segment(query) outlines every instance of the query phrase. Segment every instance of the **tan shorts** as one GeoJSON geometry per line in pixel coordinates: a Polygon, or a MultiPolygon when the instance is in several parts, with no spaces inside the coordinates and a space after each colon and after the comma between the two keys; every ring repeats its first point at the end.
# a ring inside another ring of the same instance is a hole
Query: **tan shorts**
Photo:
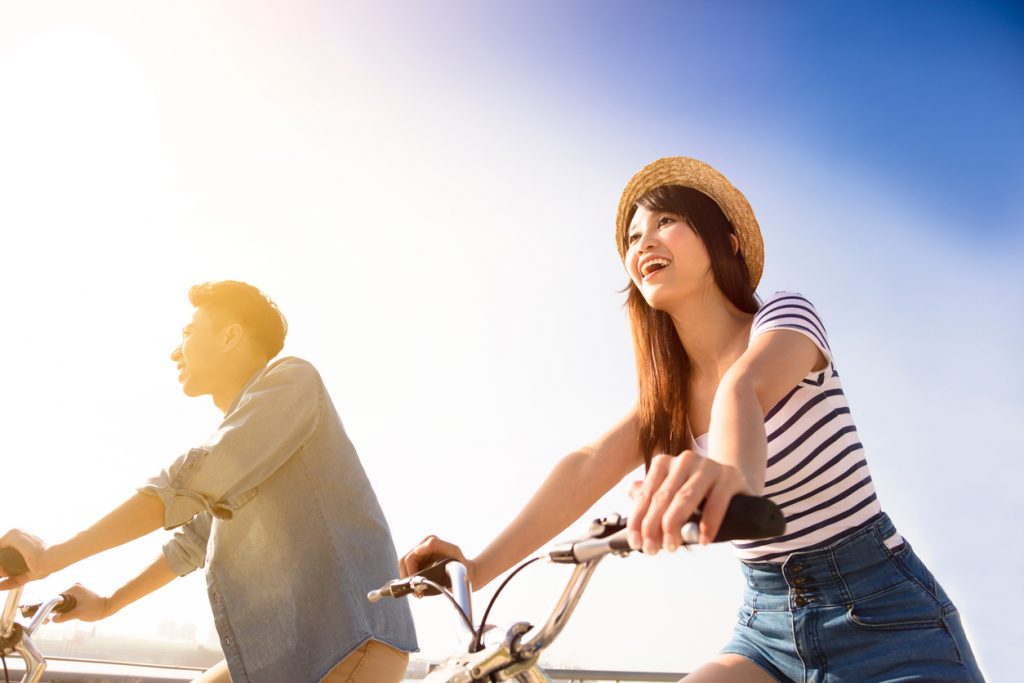
{"type": "MultiPolygon", "coordinates": [[[[407,669],[409,654],[376,640],[369,640],[354,651],[338,664],[322,679],[320,683],[400,683],[407,669]]],[[[193,683],[230,683],[231,679],[228,673],[226,663],[222,661],[197,678],[193,683]]]]}
{"type": "Polygon", "coordinates": [[[399,683],[405,675],[409,659],[409,654],[376,640],[370,640],[354,651],[337,665],[322,679],[322,683],[399,683]]]}

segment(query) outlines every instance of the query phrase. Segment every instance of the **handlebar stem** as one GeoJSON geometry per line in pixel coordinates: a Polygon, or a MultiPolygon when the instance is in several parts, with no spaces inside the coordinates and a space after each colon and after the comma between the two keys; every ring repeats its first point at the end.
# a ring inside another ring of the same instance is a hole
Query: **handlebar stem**
{"type": "Polygon", "coordinates": [[[533,638],[517,647],[514,653],[517,659],[528,660],[534,658],[557,638],[571,616],[577,605],[592,575],[603,556],[600,556],[576,566],[573,573],[556,606],[545,624],[533,638]]]}
{"type": "Polygon", "coordinates": [[[451,594],[458,606],[466,616],[466,620],[458,619],[458,638],[460,642],[467,645],[474,640],[475,635],[466,622],[472,625],[473,621],[471,594],[471,588],[466,567],[458,561],[451,561],[446,564],[444,568],[449,580],[451,588],[451,594]]]}
{"type": "Polygon", "coordinates": [[[10,637],[14,624],[19,602],[21,598],[23,587],[19,586],[8,591],[7,600],[0,618],[0,634],[4,637],[10,637]]]}
{"type": "Polygon", "coordinates": [[[45,660],[35,644],[28,638],[24,638],[19,645],[15,648],[22,658],[25,665],[25,673],[22,679],[22,683],[39,683],[46,670],[47,666],[45,660]]]}

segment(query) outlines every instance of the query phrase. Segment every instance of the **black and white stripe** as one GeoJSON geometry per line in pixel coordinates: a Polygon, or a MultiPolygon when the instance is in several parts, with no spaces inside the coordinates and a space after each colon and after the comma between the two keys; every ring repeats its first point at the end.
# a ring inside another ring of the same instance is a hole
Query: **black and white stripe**
{"type": "MultiPolygon", "coordinates": [[[[799,293],[781,292],[768,298],[755,316],[751,332],[751,340],[762,334],[777,330],[791,330],[804,335],[815,343],[829,363],[825,370],[810,373],[766,414],[765,426],[768,443],[768,456],[764,494],[778,504],[786,517],[787,527],[784,535],[772,539],[733,543],[737,556],[746,561],[783,561],[792,553],[828,544],[875,516],[881,511],[849,406],[834,365],[826,331],[813,305],[799,293]]],[[[891,547],[898,545],[902,539],[897,535],[885,542],[891,547]]]]}

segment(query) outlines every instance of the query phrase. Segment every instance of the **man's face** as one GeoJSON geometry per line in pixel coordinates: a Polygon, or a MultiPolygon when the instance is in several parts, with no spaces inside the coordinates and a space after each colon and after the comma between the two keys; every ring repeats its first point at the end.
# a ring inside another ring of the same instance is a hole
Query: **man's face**
{"type": "Polygon", "coordinates": [[[227,339],[226,330],[227,326],[216,314],[205,306],[196,307],[190,322],[182,329],[182,342],[171,354],[171,360],[175,362],[179,371],[178,381],[182,384],[184,393],[189,396],[199,396],[212,393],[223,366],[227,339]]]}

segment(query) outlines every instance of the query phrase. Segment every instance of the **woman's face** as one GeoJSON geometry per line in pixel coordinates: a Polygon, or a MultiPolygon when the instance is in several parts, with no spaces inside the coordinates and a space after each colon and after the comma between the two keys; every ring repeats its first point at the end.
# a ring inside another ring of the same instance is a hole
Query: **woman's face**
{"type": "Polygon", "coordinates": [[[709,277],[713,283],[710,259],[702,239],[686,220],[677,214],[665,211],[652,210],[639,206],[627,231],[627,249],[624,262],[629,277],[651,307],[664,311],[675,302],[680,302],[701,291],[709,277]]]}

